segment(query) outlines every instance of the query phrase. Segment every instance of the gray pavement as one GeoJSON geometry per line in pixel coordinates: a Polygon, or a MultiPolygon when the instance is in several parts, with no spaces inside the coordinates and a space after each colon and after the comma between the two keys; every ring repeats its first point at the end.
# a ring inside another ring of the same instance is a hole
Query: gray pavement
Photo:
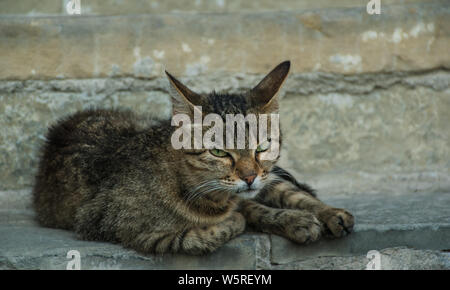
{"type": "Polygon", "coordinates": [[[73,232],[40,227],[34,223],[30,200],[29,189],[19,191],[5,191],[0,193],[0,269],[65,269],[69,260],[66,256],[69,250],[77,250],[81,254],[81,269],[364,269],[369,261],[366,255],[369,250],[378,250],[381,254],[381,269],[450,269],[450,193],[412,193],[396,195],[374,194],[355,194],[322,196],[323,200],[334,206],[347,208],[355,215],[356,221],[355,232],[346,238],[335,240],[324,240],[305,246],[297,245],[281,237],[254,233],[247,233],[233,240],[213,254],[201,257],[194,257],[182,255],[145,256],[116,244],[84,241],[78,239],[73,232]]]}

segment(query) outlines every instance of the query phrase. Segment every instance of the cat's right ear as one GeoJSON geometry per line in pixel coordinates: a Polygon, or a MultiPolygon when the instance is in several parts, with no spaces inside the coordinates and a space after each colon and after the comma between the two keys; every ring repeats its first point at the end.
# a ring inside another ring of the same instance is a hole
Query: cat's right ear
{"type": "Polygon", "coordinates": [[[289,72],[290,66],[290,61],[284,61],[278,65],[255,87],[250,91],[251,99],[254,105],[258,107],[260,111],[265,112],[276,112],[278,109],[278,101],[276,95],[280,88],[284,82],[289,72]]]}
{"type": "Polygon", "coordinates": [[[192,115],[195,109],[195,106],[200,106],[202,102],[202,96],[194,92],[187,87],[169,73],[165,71],[170,83],[170,91],[172,102],[172,113],[173,115],[181,113],[185,114],[192,115]]]}

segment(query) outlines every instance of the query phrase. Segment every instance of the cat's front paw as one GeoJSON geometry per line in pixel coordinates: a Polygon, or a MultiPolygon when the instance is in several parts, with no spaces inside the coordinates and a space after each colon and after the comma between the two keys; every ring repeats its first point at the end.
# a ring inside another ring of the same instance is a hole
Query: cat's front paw
{"type": "Polygon", "coordinates": [[[320,221],[313,215],[307,212],[294,211],[296,212],[291,212],[285,213],[284,222],[284,236],[289,239],[295,242],[303,244],[315,241],[319,239],[321,235],[322,229],[320,221]]]}
{"type": "Polygon", "coordinates": [[[236,235],[240,234],[244,232],[246,227],[246,221],[244,217],[241,213],[237,212],[233,212],[229,219],[229,220],[231,223],[231,224],[230,228],[233,229],[233,234],[236,235]]]}
{"type": "Polygon", "coordinates": [[[334,237],[336,238],[343,237],[349,234],[353,231],[354,222],[354,218],[352,214],[345,209],[335,208],[328,207],[318,213],[319,220],[323,223],[325,236],[330,237],[334,237]]]}

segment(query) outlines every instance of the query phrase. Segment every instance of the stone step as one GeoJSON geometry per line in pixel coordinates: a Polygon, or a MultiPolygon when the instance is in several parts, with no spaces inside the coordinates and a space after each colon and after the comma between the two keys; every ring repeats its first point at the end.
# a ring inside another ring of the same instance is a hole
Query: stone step
{"type": "Polygon", "coordinates": [[[382,15],[368,15],[363,7],[287,11],[205,14],[180,13],[115,16],[85,16],[75,17],[53,16],[0,16],[0,67],[8,68],[0,71],[0,172],[0,189],[18,189],[31,186],[37,166],[38,154],[48,127],[63,116],[88,107],[126,108],[155,117],[169,117],[171,104],[163,71],[164,67],[199,92],[222,91],[241,92],[253,86],[276,64],[286,59],[292,60],[291,73],[281,91],[280,116],[285,138],[280,163],[303,181],[328,192],[414,191],[435,192],[450,190],[449,123],[450,46],[450,7],[438,1],[384,6],[382,15]]]}
{"type": "Polygon", "coordinates": [[[0,196],[0,269],[65,269],[68,261],[66,257],[68,251],[75,250],[80,252],[82,269],[364,269],[369,261],[366,256],[368,251],[377,250],[381,253],[381,269],[450,269],[450,214],[448,210],[450,202],[450,193],[413,193],[396,195],[376,194],[329,195],[323,196],[323,200],[334,206],[347,208],[355,215],[356,221],[355,232],[348,237],[338,240],[324,240],[305,246],[296,245],[278,236],[253,233],[247,233],[231,241],[212,255],[201,257],[194,257],[182,255],[145,256],[113,244],[78,240],[72,232],[39,227],[32,221],[33,213],[30,207],[29,190],[1,192],[0,196]]]}
{"type": "MultiPolygon", "coordinates": [[[[165,0],[130,0],[126,1],[108,0],[80,0],[81,15],[105,15],[138,14],[180,12],[203,13],[222,13],[276,11],[297,10],[329,8],[331,7],[338,8],[365,7],[369,1],[353,0],[342,0],[338,1],[330,0],[303,1],[293,0],[281,0],[277,1],[267,0],[165,0]]],[[[2,0],[0,14],[40,15],[69,15],[66,9],[67,4],[70,0],[42,0],[38,2],[32,1],[24,1],[2,0]]],[[[423,0],[383,0],[381,5],[423,3],[423,0]]]]}
{"type": "Polygon", "coordinates": [[[264,73],[283,60],[291,59],[293,74],[316,71],[343,74],[354,74],[405,71],[415,72],[450,67],[450,57],[448,50],[450,39],[450,6],[433,3],[386,6],[381,15],[369,15],[363,7],[345,9],[333,8],[314,11],[288,11],[264,13],[212,14],[173,13],[152,15],[94,16],[65,17],[61,16],[24,17],[20,16],[0,16],[0,66],[9,68],[0,72],[0,80],[7,80],[124,77],[150,78],[162,76],[165,67],[176,75],[196,75],[216,72],[249,74],[264,73]]]}
{"type": "MultiPolygon", "coordinates": [[[[415,191],[430,192],[450,191],[450,176],[449,139],[450,107],[449,96],[450,72],[442,69],[424,72],[363,74],[356,76],[314,72],[308,73],[294,73],[289,76],[280,94],[280,119],[283,136],[283,148],[279,165],[289,170],[300,180],[309,184],[320,191],[329,193],[384,192],[390,193],[415,191]]],[[[79,110],[95,107],[130,109],[137,113],[156,118],[170,118],[171,108],[167,78],[161,77],[150,79],[126,78],[96,78],[92,79],[0,81],[0,173],[0,190],[31,187],[38,164],[39,154],[49,127],[62,118],[79,110]]],[[[206,93],[213,91],[241,92],[257,84],[264,75],[217,73],[207,75],[181,77],[183,81],[196,91],[206,93]]]]}

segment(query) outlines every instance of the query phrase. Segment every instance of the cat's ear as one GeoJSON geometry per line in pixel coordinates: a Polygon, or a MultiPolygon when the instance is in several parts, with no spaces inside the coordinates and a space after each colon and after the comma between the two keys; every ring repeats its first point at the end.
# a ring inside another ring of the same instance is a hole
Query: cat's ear
{"type": "Polygon", "coordinates": [[[181,113],[192,115],[196,106],[200,106],[202,103],[202,96],[194,92],[187,87],[169,73],[165,71],[170,83],[170,91],[172,102],[172,111],[173,115],[181,113]]]}
{"type": "Polygon", "coordinates": [[[278,65],[256,86],[250,91],[250,97],[253,104],[258,107],[260,111],[267,113],[275,112],[278,111],[278,101],[276,95],[282,85],[288,74],[290,67],[290,61],[284,61],[278,65]]]}

